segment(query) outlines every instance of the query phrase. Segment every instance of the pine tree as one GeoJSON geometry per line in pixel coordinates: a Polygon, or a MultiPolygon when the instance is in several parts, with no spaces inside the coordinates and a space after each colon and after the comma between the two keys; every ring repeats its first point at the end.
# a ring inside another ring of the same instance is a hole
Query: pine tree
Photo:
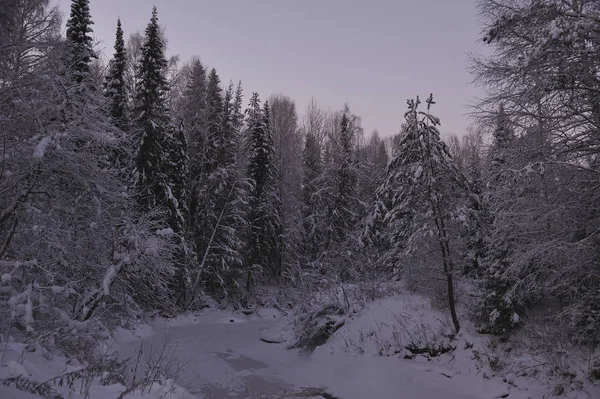
{"type": "Polygon", "coordinates": [[[109,110],[113,123],[122,130],[126,131],[129,127],[128,114],[128,95],[125,83],[125,73],[127,66],[127,60],[122,28],[120,19],[117,19],[117,25],[116,36],[114,48],[115,51],[112,60],[110,61],[108,73],[105,79],[104,87],[105,89],[105,95],[109,100],[109,110]]]}
{"type": "Polygon", "coordinates": [[[67,22],[67,42],[69,47],[70,55],[69,66],[76,82],[80,83],[88,78],[90,71],[90,63],[92,59],[97,57],[93,49],[92,39],[89,33],[93,32],[91,26],[93,22],[91,18],[89,6],[89,0],[72,0],[70,16],[67,22]]]}
{"type": "Polygon", "coordinates": [[[274,180],[275,176],[275,169],[273,157],[273,140],[269,125],[268,102],[262,110],[258,94],[254,92],[247,111],[247,141],[250,156],[248,170],[248,175],[254,185],[250,195],[250,207],[248,216],[249,228],[246,255],[246,265],[248,269],[247,292],[251,292],[253,288],[254,272],[257,268],[270,271],[272,275],[280,276],[282,272],[280,266],[281,250],[278,245],[280,231],[279,208],[279,201],[275,194],[274,180]]]}

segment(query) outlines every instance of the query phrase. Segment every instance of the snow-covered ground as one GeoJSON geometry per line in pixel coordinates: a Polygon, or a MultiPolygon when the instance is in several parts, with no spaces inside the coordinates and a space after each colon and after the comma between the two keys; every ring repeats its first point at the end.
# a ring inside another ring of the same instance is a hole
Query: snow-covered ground
{"type": "MultiPolygon", "coordinates": [[[[451,330],[444,314],[431,309],[428,301],[418,296],[400,295],[392,298],[375,301],[353,317],[326,343],[309,356],[286,348],[288,322],[276,311],[261,310],[253,315],[209,310],[196,315],[183,316],[173,320],[157,320],[152,326],[153,335],[148,337],[148,331],[142,331],[143,341],[158,348],[168,341],[168,353],[184,364],[180,382],[187,390],[198,396],[217,398],[284,397],[305,397],[324,392],[342,399],[447,398],[541,398],[551,393],[553,389],[529,378],[512,378],[505,381],[485,367],[484,353],[488,338],[480,336],[467,325],[462,334],[450,344],[457,350],[431,360],[421,355],[408,359],[403,358],[410,353],[403,348],[410,343],[441,343],[450,341],[442,335],[451,330]],[[260,338],[283,343],[277,344],[263,342],[260,338]]],[[[133,357],[139,344],[128,332],[121,352],[133,357]]]]}
{"type": "MultiPolygon", "coordinates": [[[[444,314],[431,309],[427,301],[417,296],[399,296],[375,301],[354,316],[326,343],[309,356],[286,348],[288,322],[278,311],[265,309],[250,315],[216,310],[209,310],[168,320],[158,319],[149,325],[143,325],[133,330],[118,330],[115,346],[122,356],[129,357],[132,373],[138,358],[141,365],[146,357],[156,358],[162,352],[162,364],[174,373],[181,388],[173,386],[169,378],[142,394],[136,391],[125,398],[233,398],[322,398],[324,393],[343,399],[480,399],[503,398],[518,399],[551,397],[552,388],[528,377],[503,378],[487,369],[481,351],[485,351],[485,339],[466,326],[458,337],[451,341],[444,336],[449,327],[444,314]],[[456,350],[431,359],[423,355],[412,356],[403,348],[410,344],[438,343],[443,345],[449,342],[456,350]],[[265,343],[262,339],[282,343],[265,343]]],[[[41,350],[29,352],[21,345],[11,343],[0,364],[2,377],[26,374],[39,381],[78,368],[76,364],[68,366],[64,358],[45,359],[41,350]]],[[[94,384],[90,390],[91,398],[117,398],[124,387],[118,384],[106,386],[94,384]]],[[[0,398],[28,399],[31,395],[2,387],[0,391],[0,398]]],[[[572,393],[568,397],[600,398],[600,390],[572,393]]]]}
{"type": "MultiPolygon", "coordinates": [[[[74,359],[68,359],[62,356],[50,354],[38,345],[30,347],[17,343],[1,343],[0,379],[6,381],[13,379],[9,385],[0,384],[0,399],[64,398],[117,399],[126,389],[122,384],[112,384],[104,385],[96,378],[87,379],[86,368],[74,359]],[[15,382],[20,385],[21,389],[16,389],[15,382]],[[29,393],[33,389],[39,396],[29,393]]],[[[143,390],[135,390],[124,397],[129,399],[190,398],[192,397],[186,390],[176,385],[173,381],[166,380],[150,384],[143,390]]]]}

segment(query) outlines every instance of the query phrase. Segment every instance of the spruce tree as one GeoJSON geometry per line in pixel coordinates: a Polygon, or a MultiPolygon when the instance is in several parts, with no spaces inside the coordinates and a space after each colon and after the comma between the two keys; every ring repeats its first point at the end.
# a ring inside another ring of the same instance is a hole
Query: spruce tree
{"type": "Polygon", "coordinates": [[[221,133],[217,145],[217,161],[219,165],[230,165],[234,163],[237,153],[237,148],[239,143],[238,130],[238,125],[236,111],[235,97],[236,95],[233,89],[233,84],[231,81],[224,95],[223,104],[223,113],[221,133]]]}
{"type": "Polygon", "coordinates": [[[348,111],[343,111],[340,124],[339,147],[339,165],[334,178],[336,192],[329,212],[331,216],[331,233],[330,240],[339,242],[343,240],[354,225],[357,216],[354,210],[354,204],[356,196],[357,175],[355,170],[356,162],[354,151],[354,137],[349,125],[348,111]]]}
{"type": "Polygon", "coordinates": [[[233,104],[232,111],[233,109],[232,116],[232,122],[235,130],[239,133],[241,133],[242,128],[244,121],[244,114],[242,109],[243,105],[243,92],[242,83],[243,82],[239,81],[235,93],[235,98],[233,104]]]}
{"type": "Polygon", "coordinates": [[[154,6],[150,22],[145,31],[145,42],[142,48],[142,55],[139,66],[140,80],[135,98],[136,125],[141,137],[139,141],[140,145],[137,155],[136,163],[137,169],[137,199],[142,211],[148,211],[156,208],[163,209],[169,213],[168,221],[170,226],[177,232],[181,232],[185,224],[185,198],[177,198],[178,193],[183,195],[184,190],[175,188],[181,178],[179,174],[184,172],[182,165],[181,154],[186,151],[181,148],[184,143],[171,124],[166,103],[165,94],[169,90],[166,74],[167,61],[164,54],[165,46],[160,33],[156,8],[154,6]]]}
{"type": "Polygon", "coordinates": [[[271,275],[280,276],[282,271],[280,265],[280,254],[281,250],[278,245],[280,231],[279,208],[279,202],[275,192],[274,178],[275,174],[273,140],[269,125],[269,119],[268,102],[262,110],[258,94],[254,92],[247,111],[247,138],[249,157],[248,175],[253,185],[251,192],[248,217],[249,227],[246,255],[246,264],[248,271],[247,289],[250,293],[253,288],[254,271],[257,269],[270,271],[271,275]]]}
{"type": "Polygon", "coordinates": [[[139,144],[136,157],[136,199],[141,213],[161,214],[156,222],[161,224],[166,223],[174,232],[178,242],[175,252],[176,273],[171,283],[171,287],[176,295],[176,301],[180,306],[186,303],[187,283],[190,278],[188,267],[188,254],[186,242],[188,214],[188,172],[187,143],[182,127],[177,128],[172,125],[166,98],[169,87],[166,76],[167,70],[167,62],[165,58],[165,46],[159,27],[156,7],[154,7],[150,21],[145,32],[145,41],[142,47],[138,68],[139,76],[135,98],[134,114],[135,118],[134,133],[139,144]]]}
{"type": "Polygon", "coordinates": [[[196,177],[201,173],[204,156],[204,150],[206,119],[206,71],[200,60],[196,58],[192,61],[189,73],[187,86],[183,93],[182,108],[181,113],[189,143],[189,150],[191,163],[190,170],[192,178],[196,177]]]}
{"type": "Polygon", "coordinates": [[[116,36],[114,48],[115,52],[109,64],[109,70],[104,82],[105,95],[109,100],[109,113],[114,124],[122,130],[128,130],[129,125],[128,118],[128,95],[125,83],[125,73],[127,66],[127,62],[124,38],[120,18],[117,22],[116,36]]]}
{"type": "Polygon", "coordinates": [[[93,49],[92,40],[90,33],[93,32],[91,26],[93,22],[91,18],[89,6],[89,0],[72,0],[70,12],[70,16],[67,22],[67,41],[69,48],[70,59],[69,60],[69,68],[73,75],[74,79],[77,83],[81,83],[89,76],[90,70],[90,63],[92,59],[97,57],[93,49]]]}
{"type": "Polygon", "coordinates": [[[204,167],[205,163],[206,121],[206,72],[204,67],[199,59],[194,59],[191,64],[188,79],[188,83],[183,95],[180,106],[181,108],[180,113],[184,127],[185,135],[188,141],[189,165],[189,218],[188,223],[191,228],[194,228],[199,206],[199,191],[203,184],[205,175],[204,167]]]}
{"type": "Polygon", "coordinates": [[[205,138],[206,142],[205,147],[205,168],[207,175],[213,173],[218,166],[218,147],[221,143],[224,124],[223,94],[220,85],[220,79],[214,67],[210,72],[208,78],[206,101],[206,133],[205,138]]]}
{"type": "Polygon", "coordinates": [[[233,81],[230,81],[224,93],[223,104],[223,129],[231,132],[235,132],[234,123],[234,108],[235,94],[233,81]]]}

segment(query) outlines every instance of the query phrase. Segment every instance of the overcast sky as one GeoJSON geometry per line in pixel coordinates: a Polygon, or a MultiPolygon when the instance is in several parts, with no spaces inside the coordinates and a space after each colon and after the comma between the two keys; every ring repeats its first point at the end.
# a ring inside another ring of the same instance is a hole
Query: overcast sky
{"type": "MultiPolygon", "coordinates": [[[[160,24],[166,27],[169,47],[168,55],[179,54],[183,62],[197,54],[205,65],[216,68],[223,82],[242,80],[246,100],[254,90],[264,99],[274,93],[286,94],[295,100],[301,115],[312,96],[324,108],[339,109],[347,102],[353,112],[362,116],[366,134],[377,128],[383,136],[398,133],[406,107],[406,99],[420,95],[423,99],[432,91],[437,103],[432,112],[442,120],[442,132],[462,134],[469,123],[466,105],[477,92],[466,69],[468,52],[481,53],[475,0],[171,0],[90,0],[94,34],[107,54],[112,56],[117,16],[121,19],[126,36],[137,30],[143,31],[148,23],[153,5],[157,5],[160,24]]],[[[71,0],[57,0],[67,20],[71,0]]]]}

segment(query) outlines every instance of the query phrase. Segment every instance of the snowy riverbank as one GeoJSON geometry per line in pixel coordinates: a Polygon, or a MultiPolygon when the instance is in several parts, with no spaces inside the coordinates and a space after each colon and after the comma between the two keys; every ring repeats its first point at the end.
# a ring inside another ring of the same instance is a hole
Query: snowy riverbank
{"type": "MultiPolygon", "coordinates": [[[[445,315],[431,308],[428,301],[418,296],[399,295],[370,303],[365,309],[349,317],[346,323],[326,344],[319,347],[310,355],[287,349],[286,339],[289,335],[289,320],[277,310],[263,309],[249,315],[231,311],[208,310],[171,319],[158,319],[131,330],[117,329],[112,347],[123,357],[130,358],[128,371],[141,373],[142,365],[155,361],[166,370],[156,382],[145,388],[143,398],[292,398],[319,398],[322,393],[344,399],[393,399],[397,398],[482,399],[502,398],[519,399],[551,397],[553,388],[524,374],[495,372],[489,358],[488,338],[477,334],[467,325],[458,337],[451,339],[444,337],[449,327],[445,315]],[[433,344],[451,345],[454,350],[441,356],[413,355],[405,346],[433,344]],[[260,339],[266,338],[282,343],[267,343],[260,339]]],[[[13,343],[7,345],[0,367],[2,378],[24,376],[38,383],[83,367],[60,356],[48,357],[41,347],[27,349],[24,345],[13,343]]],[[[103,386],[96,380],[90,382],[90,398],[117,398],[126,388],[119,384],[103,386]]],[[[2,398],[27,399],[31,395],[2,387],[0,393],[2,398]]],[[[595,392],[570,392],[569,397],[592,398],[600,392],[597,388],[595,392]]],[[[79,381],[75,381],[72,398],[82,397],[79,381]]],[[[142,397],[140,390],[134,390],[124,398],[142,397]]],[[[57,391],[67,393],[68,388],[64,386],[57,391]]]]}

